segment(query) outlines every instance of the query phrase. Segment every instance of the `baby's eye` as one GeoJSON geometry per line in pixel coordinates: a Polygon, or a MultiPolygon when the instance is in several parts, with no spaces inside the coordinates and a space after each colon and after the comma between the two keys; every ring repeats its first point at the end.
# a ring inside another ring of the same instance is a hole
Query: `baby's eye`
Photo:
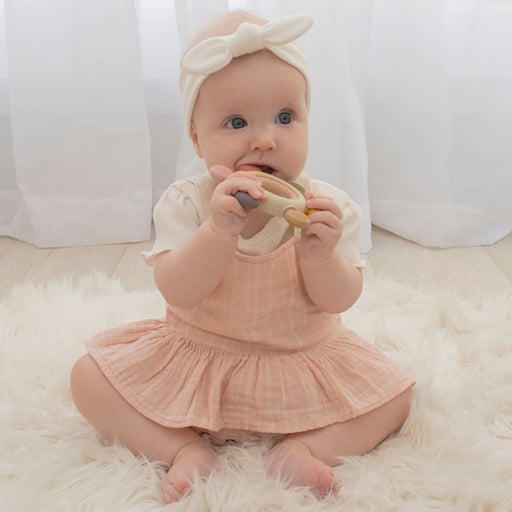
{"type": "Polygon", "coordinates": [[[276,122],[283,125],[290,124],[293,120],[293,115],[291,112],[287,111],[283,111],[278,114],[276,118],[276,122]]]}
{"type": "Polygon", "coordinates": [[[247,123],[243,118],[239,117],[234,117],[227,122],[226,125],[229,128],[236,129],[240,129],[248,125],[247,124],[247,123]]]}

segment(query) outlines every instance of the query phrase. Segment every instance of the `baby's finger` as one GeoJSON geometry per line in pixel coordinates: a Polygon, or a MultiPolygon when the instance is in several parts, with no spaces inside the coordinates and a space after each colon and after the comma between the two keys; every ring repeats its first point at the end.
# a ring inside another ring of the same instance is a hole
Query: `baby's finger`
{"type": "Polygon", "coordinates": [[[232,196],[222,196],[218,202],[218,206],[220,210],[225,212],[229,212],[242,218],[245,218],[247,214],[247,210],[232,196]]]}
{"type": "MultiPolygon", "coordinates": [[[[266,194],[260,182],[256,180],[249,179],[245,176],[232,175],[227,179],[219,184],[217,187],[219,193],[229,196],[233,196],[240,192],[256,201],[261,201],[266,199],[266,194]]],[[[247,205],[241,204],[245,206],[247,205]]]]}
{"type": "Polygon", "coordinates": [[[306,199],[306,204],[307,208],[313,210],[329,211],[336,217],[341,221],[342,215],[341,209],[334,199],[326,196],[314,196],[306,199]]]}
{"type": "Polygon", "coordinates": [[[311,221],[311,225],[316,225],[321,224],[327,226],[332,229],[337,230],[341,230],[342,224],[341,211],[340,214],[340,218],[330,211],[326,210],[318,210],[308,214],[311,221]]]}
{"type": "Polygon", "coordinates": [[[219,181],[223,181],[233,174],[233,171],[227,167],[226,167],[222,165],[213,165],[209,170],[210,174],[215,180],[219,181]]]}

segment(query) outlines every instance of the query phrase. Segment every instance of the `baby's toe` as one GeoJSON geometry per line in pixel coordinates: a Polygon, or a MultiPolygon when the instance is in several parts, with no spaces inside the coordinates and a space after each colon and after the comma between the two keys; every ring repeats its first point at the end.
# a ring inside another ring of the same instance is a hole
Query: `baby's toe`
{"type": "Polygon", "coordinates": [[[165,503],[173,503],[178,501],[188,494],[191,490],[191,483],[184,479],[179,479],[176,481],[172,481],[167,479],[165,483],[163,488],[164,498],[165,503]]]}

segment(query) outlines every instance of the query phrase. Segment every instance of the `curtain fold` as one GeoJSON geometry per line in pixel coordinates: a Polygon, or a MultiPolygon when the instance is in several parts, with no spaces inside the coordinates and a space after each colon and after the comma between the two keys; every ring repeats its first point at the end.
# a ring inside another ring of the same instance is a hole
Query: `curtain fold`
{"type": "Polygon", "coordinates": [[[137,26],[134,5],[123,1],[84,1],[56,0],[50,6],[43,2],[5,0],[5,12],[14,172],[12,168],[8,179],[10,211],[2,214],[3,233],[32,243],[41,247],[138,241],[149,238],[152,200],[151,183],[150,148],[140,66],[137,26]]]}
{"type": "Polygon", "coordinates": [[[149,238],[152,206],[171,181],[204,170],[184,132],[177,80],[181,51],[192,33],[212,17],[233,8],[247,8],[267,18],[299,13],[312,15],[316,24],[300,41],[310,65],[312,89],[310,152],[306,172],[346,190],[360,205],[364,216],[360,247],[365,252],[371,248],[371,222],[421,244],[440,247],[494,243],[512,230],[512,6],[508,0],[300,0],[276,2],[272,0],[56,0],[50,4],[35,0],[0,0],[0,233],[45,247],[134,241],[149,238]]]}
{"type": "Polygon", "coordinates": [[[417,0],[413,3],[390,0],[375,0],[368,76],[366,130],[368,143],[370,199],[373,223],[424,245],[440,247],[489,244],[507,235],[512,229],[512,33],[512,3],[504,1],[417,0]]]}

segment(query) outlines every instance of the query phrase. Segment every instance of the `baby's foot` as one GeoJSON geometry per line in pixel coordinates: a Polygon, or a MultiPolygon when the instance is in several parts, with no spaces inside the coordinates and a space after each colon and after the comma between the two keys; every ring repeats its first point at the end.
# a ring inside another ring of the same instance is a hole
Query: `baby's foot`
{"type": "Polygon", "coordinates": [[[186,444],[176,455],[172,465],[167,473],[163,489],[165,502],[170,503],[178,501],[187,494],[191,492],[192,484],[195,474],[205,477],[209,475],[215,468],[218,464],[218,456],[208,444],[201,440],[186,444]]]}
{"type": "Polygon", "coordinates": [[[335,479],[332,468],[314,456],[306,445],[295,439],[288,438],[278,444],[270,451],[268,456],[269,466],[269,474],[280,479],[289,484],[302,487],[310,487],[317,498],[321,498],[331,491],[338,492],[341,486],[339,481],[335,479]]]}

